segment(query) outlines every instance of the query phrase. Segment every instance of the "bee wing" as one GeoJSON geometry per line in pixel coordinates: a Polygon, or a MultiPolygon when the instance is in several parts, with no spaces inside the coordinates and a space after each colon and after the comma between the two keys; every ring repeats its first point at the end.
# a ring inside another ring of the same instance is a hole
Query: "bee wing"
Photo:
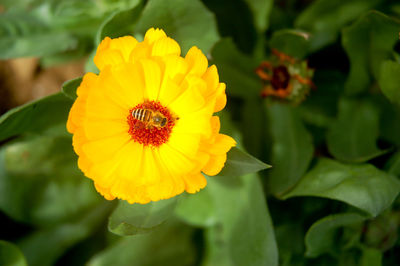
{"type": "Polygon", "coordinates": [[[146,125],[145,123],[141,121],[137,121],[134,126],[134,129],[143,129],[147,126],[146,125]]]}

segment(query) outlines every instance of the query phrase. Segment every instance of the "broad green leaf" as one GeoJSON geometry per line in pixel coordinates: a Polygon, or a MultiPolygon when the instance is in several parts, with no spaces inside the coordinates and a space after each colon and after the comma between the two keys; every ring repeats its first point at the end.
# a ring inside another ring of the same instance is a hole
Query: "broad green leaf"
{"type": "MultiPolygon", "coordinates": [[[[316,86],[316,89],[311,91],[304,102],[300,105],[297,108],[303,121],[307,124],[310,124],[318,127],[325,128],[329,127],[334,120],[337,113],[337,103],[339,96],[342,92],[345,80],[345,75],[337,70],[320,70],[315,72],[313,81],[316,86]]],[[[323,136],[319,135],[323,138],[323,136]]]]}
{"type": "MultiPolygon", "coordinates": [[[[104,221],[111,210],[113,206],[113,204],[109,202],[105,202],[90,209],[79,218],[74,221],[53,227],[49,227],[41,230],[36,231],[18,241],[18,245],[25,255],[29,265],[34,266],[41,266],[54,265],[57,259],[72,246],[86,238],[98,230],[103,225],[104,221]]],[[[69,198],[72,202],[73,198],[69,198]]]]}
{"type": "Polygon", "coordinates": [[[400,92],[399,88],[400,80],[400,63],[388,60],[381,64],[380,74],[378,82],[381,89],[383,93],[391,102],[395,103],[400,104],[400,92]]]}
{"type": "Polygon", "coordinates": [[[262,33],[263,32],[268,28],[269,20],[269,16],[271,12],[273,4],[273,0],[245,0],[245,1],[249,6],[253,13],[253,17],[254,23],[259,31],[262,33]]]}
{"type": "Polygon", "coordinates": [[[377,105],[378,109],[379,107],[380,115],[379,119],[380,125],[379,130],[380,138],[388,143],[395,145],[396,147],[400,147],[400,108],[396,105],[391,103],[385,96],[381,95],[374,95],[373,99],[377,105]]]}
{"type": "Polygon", "coordinates": [[[82,77],[80,77],[64,82],[61,90],[65,95],[73,100],[75,100],[77,97],[76,91],[82,81],[82,77]]]}
{"type": "Polygon", "coordinates": [[[187,223],[195,226],[206,227],[210,226],[215,224],[216,220],[216,215],[215,204],[210,194],[208,187],[207,187],[194,194],[187,193],[183,195],[178,199],[178,203],[175,212],[176,216],[187,223]]]}
{"type": "Polygon", "coordinates": [[[60,92],[49,96],[26,104],[15,108],[9,111],[0,117],[0,141],[21,134],[31,132],[44,132],[54,125],[64,124],[63,126],[65,129],[65,124],[67,120],[68,113],[73,101],[60,92]]]}
{"type": "Polygon", "coordinates": [[[203,265],[266,265],[273,266],[278,264],[278,253],[273,229],[261,184],[256,174],[239,177],[213,177],[209,178],[209,184],[207,188],[215,201],[217,220],[217,224],[206,231],[207,250],[203,265]]]}
{"type": "Polygon", "coordinates": [[[272,169],[267,173],[266,188],[269,192],[278,195],[282,194],[296,184],[306,171],[313,156],[313,146],[311,136],[305,128],[300,119],[297,115],[295,109],[286,105],[278,103],[274,103],[266,106],[266,111],[269,118],[269,126],[272,139],[271,161],[272,169]]]}
{"type": "Polygon", "coordinates": [[[143,9],[143,5],[141,0],[136,0],[131,3],[132,5],[129,9],[125,9],[118,11],[114,12],[104,20],[97,33],[96,37],[96,41],[97,45],[106,37],[115,38],[130,34],[131,36],[134,31],[134,27],[139,18],[140,14],[143,9]]]}
{"type": "Polygon", "coordinates": [[[311,43],[311,50],[315,51],[335,41],[338,37],[341,28],[358,17],[366,11],[377,5],[382,0],[350,0],[346,1],[338,0],[317,0],[307,7],[297,18],[295,22],[295,27],[311,32],[312,34],[310,39],[311,43]]]}
{"type": "Polygon", "coordinates": [[[95,190],[91,181],[85,177],[77,167],[77,158],[72,149],[70,137],[32,137],[14,141],[2,147],[0,151],[0,209],[15,220],[34,225],[41,228],[72,220],[81,215],[102,200],[95,190]]]}
{"type": "Polygon", "coordinates": [[[359,164],[355,165],[347,164],[343,164],[333,160],[324,158],[319,160],[315,167],[305,175],[293,189],[282,197],[286,199],[297,196],[311,196],[327,198],[342,201],[358,208],[366,212],[372,216],[376,216],[390,206],[400,191],[400,182],[394,177],[380,170],[369,164],[359,164]]]}
{"type": "Polygon", "coordinates": [[[7,266],[26,266],[27,264],[23,254],[16,245],[6,241],[0,240],[0,265],[7,266]]]}
{"type": "Polygon", "coordinates": [[[293,30],[281,30],[273,33],[273,34],[270,40],[270,44],[271,48],[279,50],[279,51],[298,59],[302,59],[308,54],[310,45],[309,38],[310,40],[310,34],[301,31],[293,30]]]}
{"type": "Polygon", "coordinates": [[[218,67],[218,71],[221,77],[221,81],[227,83],[227,94],[229,95],[247,98],[252,98],[259,97],[262,87],[261,81],[255,73],[255,70],[260,63],[238,51],[233,42],[227,38],[217,43],[213,49],[212,52],[213,63],[218,67]]]}
{"type": "Polygon", "coordinates": [[[396,152],[387,162],[385,168],[386,168],[388,173],[392,175],[394,175],[400,178],[400,152],[396,152]]]}
{"type": "Polygon", "coordinates": [[[330,153],[337,159],[348,162],[365,162],[386,152],[377,148],[377,141],[379,133],[379,111],[370,101],[354,100],[343,98],[339,101],[339,112],[337,121],[332,123],[327,134],[327,144],[330,153]]]}
{"type": "Polygon", "coordinates": [[[241,150],[235,147],[234,147],[227,153],[227,160],[224,167],[218,176],[224,176],[228,177],[233,176],[241,176],[247,174],[254,173],[267,168],[271,167],[252,156],[241,150]]]}
{"type": "Polygon", "coordinates": [[[78,43],[76,38],[67,32],[51,30],[45,23],[34,16],[26,13],[9,12],[7,13],[0,14],[0,59],[7,59],[16,57],[37,56],[41,56],[53,54],[64,51],[75,49],[78,43]]]}
{"type": "Polygon", "coordinates": [[[116,242],[91,258],[87,265],[90,266],[129,266],[133,265],[148,266],[180,266],[195,265],[196,252],[194,244],[192,241],[193,235],[193,228],[184,225],[170,219],[170,220],[150,233],[126,237],[122,237],[116,242]]]}
{"type": "Polygon", "coordinates": [[[145,204],[130,204],[126,201],[120,200],[117,207],[109,218],[109,222],[108,227],[110,231],[118,235],[124,236],[145,233],[155,229],[158,226],[165,222],[172,214],[176,205],[176,197],[173,198],[145,204]]]}
{"type": "Polygon", "coordinates": [[[335,254],[337,246],[338,239],[337,238],[338,230],[343,227],[356,224],[361,224],[368,217],[360,215],[356,213],[344,213],[338,214],[330,215],[321,219],[313,224],[308,231],[305,238],[306,249],[306,256],[312,257],[316,257],[324,253],[335,254]]]}
{"type": "Polygon", "coordinates": [[[362,251],[362,255],[360,265],[363,266],[381,266],[382,264],[383,253],[379,250],[372,248],[363,248],[362,251]]]}
{"type": "Polygon", "coordinates": [[[351,67],[348,79],[346,83],[346,92],[350,95],[357,94],[366,90],[370,85],[372,78],[378,79],[381,69],[381,64],[386,60],[392,57],[393,48],[398,39],[398,34],[400,22],[389,17],[379,12],[372,11],[361,17],[353,24],[342,31],[342,44],[347,53],[350,60],[351,67]]]}
{"type": "Polygon", "coordinates": [[[244,100],[241,113],[242,117],[240,126],[241,132],[243,135],[243,141],[244,145],[249,152],[255,156],[258,157],[265,153],[268,142],[269,144],[269,139],[264,135],[267,130],[267,126],[266,115],[264,111],[263,99],[259,98],[250,98],[244,100]]]}
{"type": "Polygon", "coordinates": [[[206,54],[210,51],[211,47],[218,41],[219,37],[217,27],[214,16],[211,12],[207,10],[200,0],[193,0],[189,1],[183,0],[171,0],[167,1],[161,0],[149,0],[146,5],[140,18],[137,25],[137,32],[144,34],[150,27],[157,27],[163,29],[167,34],[169,36],[176,40],[180,45],[184,55],[192,46],[196,46],[199,48],[206,54]]]}

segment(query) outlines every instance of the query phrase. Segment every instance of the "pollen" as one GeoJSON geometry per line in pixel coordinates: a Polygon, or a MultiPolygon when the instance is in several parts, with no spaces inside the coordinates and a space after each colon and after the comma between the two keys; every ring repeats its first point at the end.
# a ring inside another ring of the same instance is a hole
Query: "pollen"
{"type": "Polygon", "coordinates": [[[131,136],[132,140],[139,143],[145,145],[143,146],[158,147],[167,142],[169,138],[176,121],[177,120],[166,107],[162,106],[160,102],[152,101],[146,101],[142,103],[137,105],[133,108],[129,110],[129,113],[127,117],[127,122],[129,126],[128,132],[131,136]],[[156,113],[159,113],[166,118],[167,122],[161,126],[158,126],[152,121],[151,116],[156,113]],[[136,117],[134,116],[135,110],[142,110],[142,116],[136,117]],[[144,119],[145,115],[143,114],[147,112],[146,119],[144,119]]]}

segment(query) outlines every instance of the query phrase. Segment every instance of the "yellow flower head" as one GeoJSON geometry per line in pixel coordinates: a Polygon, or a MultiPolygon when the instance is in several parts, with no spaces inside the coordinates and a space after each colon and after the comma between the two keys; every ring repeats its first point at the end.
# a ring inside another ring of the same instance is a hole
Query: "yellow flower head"
{"type": "Polygon", "coordinates": [[[225,84],[220,82],[215,65],[208,67],[207,57],[196,47],[192,47],[184,58],[180,56],[181,50],[177,42],[170,38],[161,30],[152,28],[146,32],[143,43],[130,36],[115,39],[105,38],[98,47],[94,61],[101,73],[87,73],[77,90],[78,97],[71,109],[67,124],[67,130],[73,134],[73,144],[75,152],[79,155],[78,165],[85,175],[94,181],[96,189],[107,199],[121,198],[131,203],[144,203],[172,197],[185,191],[195,193],[206,186],[206,180],[201,172],[211,176],[218,174],[226,162],[226,154],[236,142],[230,137],[219,133],[220,125],[219,118],[212,114],[223,109],[226,103],[225,84]]]}

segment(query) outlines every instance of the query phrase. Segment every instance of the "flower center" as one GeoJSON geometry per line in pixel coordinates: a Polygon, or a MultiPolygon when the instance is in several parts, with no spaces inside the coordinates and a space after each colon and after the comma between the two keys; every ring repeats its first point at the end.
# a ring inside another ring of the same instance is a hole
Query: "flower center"
{"type": "Polygon", "coordinates": [[[167,142],[177,119],[169,111],[166,107],[162,106],[159,102],[151,101],[146,101],[143,103],[139,104],[130,110],[127,120],[129,127],[129,133],[134,141],[147,146],[157,147],[167,142]]]}
{"type": "Polygon", "coordinates": [[[286,89],[288,86],[290,78],[290,75],[286,67],[282,65],[279,66],[274,68],[273,69],[273,73],[272,77],[271,82],[272,87],[276,90],[281,89],[286,89]]]}

